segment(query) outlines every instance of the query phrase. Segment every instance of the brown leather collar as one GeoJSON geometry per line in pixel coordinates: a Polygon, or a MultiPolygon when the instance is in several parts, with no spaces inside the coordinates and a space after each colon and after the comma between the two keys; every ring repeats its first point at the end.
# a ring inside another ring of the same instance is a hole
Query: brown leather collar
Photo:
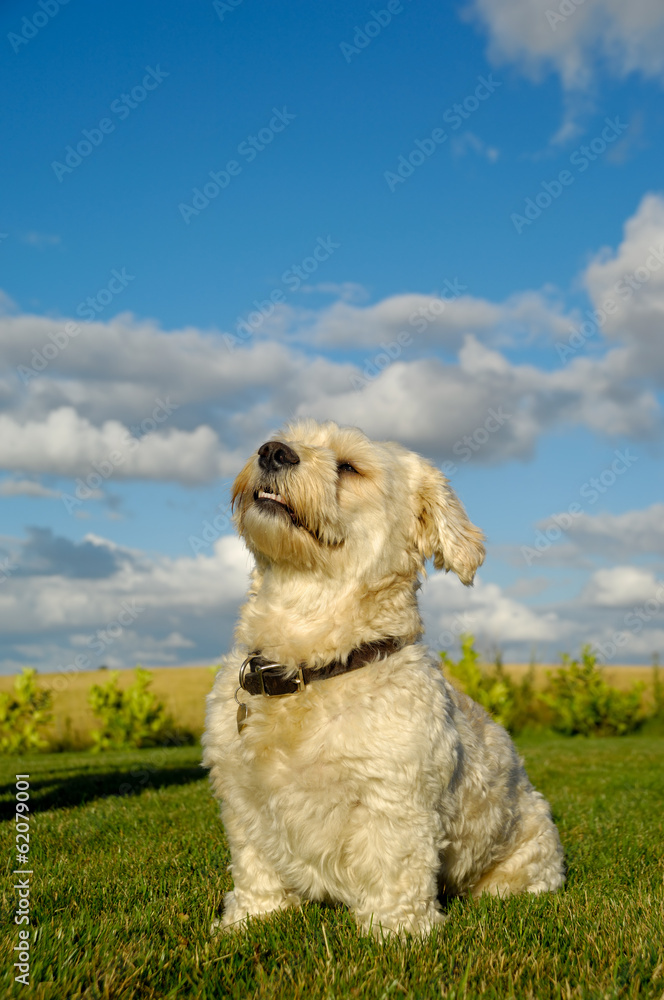
{"type": "Polygon", "coordinates": [[[244,661],[240,669],[239,680],[240,687],[252,695],[262,695],[273,697],[296,693],[312,682],[329,678],[355,670],[397,651],[409,643],[406,639],[390,637],[380,641],[367,643],[355,648],[345,660],[335,660],[319,668],[308,667],[305,663],[299,665],[297,674],[293,676],[285,676],[284,671],[290,669],[284,665],[264,657],[257,651],[250,654],[244,661]]]}

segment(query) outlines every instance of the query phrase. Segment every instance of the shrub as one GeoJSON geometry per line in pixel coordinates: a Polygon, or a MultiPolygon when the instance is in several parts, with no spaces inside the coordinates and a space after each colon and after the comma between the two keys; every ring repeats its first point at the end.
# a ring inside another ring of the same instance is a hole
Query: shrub
{"type": "Polygon", "coordinates": [[[584,646],[581,651],[581,662],[572,659],[566,654],[562,654],[563,666],[554,673],[547,671],[548,685],[541,698],[552,710],[552,726],[555,731],[568,735],[622,735],[639,730],[646,718],[641,709],[641,701],[644,684],[640,682],[634,683],[629,691],[621,692],[607,683],[589,646],[584,646]]]}
{"type": "Polygon", "coordinates": [[[664,718],[664,685],[661,678],[661,669],[658,654],[653,655],[653,694],[654,708],[653,715],[657,718],[664,718]]]}
{"type": "Polygon", "coordinates": [[[93,753],[111,749],[122,749],[146,747],[174,743],[180,744],[192,742],[192,735],[177,729],[171,716],[167,712],[165,706],[149,688],[152,678],[150,672],[138,666],[135,671],[135,682],[123,691],[118,686],[119,671],[112,671],[107,682],[102,685],[92,685],[88,699],[93,712],[102,722],[101,728],[91,731],[93,753]]]}
{"type": "Polygon", "coordinates": [[[474,636],[467,634],[461,637],[461,658],[455,663],[445,651],[440,653],[442,662],[467,695],[475,700],[498,722],[513,733],[519,732],[530,722],[537,721],[537,707],[533,689],[534,672],[533,665],[521,682],[515,681],[504,671],[501,655],[497,653],[492,670],[480,664],[480,655],[474,647],[474,636]]]}
{"type": "Polygon", "coordinates": [[[38,687],[36,680],[36,671],[32,668],[25,668],[21,674],[15,678],[13,692],[0,692],[0,752],[7,754],[23,753],[28,751],[47,749],[48,741],[41,736],[40,730],[51,722],[50,710],[52,697],[50,692],[38,687]]]}
{"type": "Polygon", "coordinates": [[[659,656],[655,653],[653,657],[652,680],[652,701],[653,705],[651,714],[646,721],[646,729],[651,734],[664,735],[664,684],[662,681],[662,669],[659,662],[659,656]]]}

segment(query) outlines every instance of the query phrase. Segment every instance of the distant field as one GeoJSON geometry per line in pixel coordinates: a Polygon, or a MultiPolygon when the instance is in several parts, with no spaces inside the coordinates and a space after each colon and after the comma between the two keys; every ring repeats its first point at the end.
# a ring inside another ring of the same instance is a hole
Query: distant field
{"type": "MultiPolygon", "coordinates": [[[[609,684],[621,690],[628,690],[634,682],[643,681],[649,689],[652,685],[653,671],[652,666],[612,665],[604,668],[604,675],[609,684]]],[[[561,663],[551,665],[536,665],[535,670],[535,686],[538,690],[546,685],[546,672],[561,668],[561,663]]],[[[525,664],[505,665],[506,671],[517,680],[523,678],[530,668],[525,664]]],[[[647,699],[650,693],[647,689],[643,695],[647,699]]]]}
{"type": "MultiPolygon", "coordinates": [[[[39,674],[39,684],[45,687],[53,685],[53,723],[45,735],[56,740],[65,740],[69,746],[86,746],[90,741],[87,734],[99,724],[88,705],[88,693],[93,684],[107,684],[111,672],[107,670],[93,670],[70,675],[54,674],[39,674]]],[[[197,666],[150,668],[153,678],[151,689],[165,703],[178,725],[199,736],[204,728],[205,699],[213,684],[215,668],[197,666]]],[[[125,688],[134,681],[134,670],[122,670],[119,679],[120,688],[125,688]]],[[[0,692],[12,689],[14,677],[0,677],[0,692]]]]}
{"type": "MultiPolygon", "coordinates": [[[[57,740],[65,740],[69,746],[83,746],[89,743],[88,731],[96,726],[96,721],[87,703],[88,692],[93,684],[104,684],[109,678],[109,670],[81,671],[75,675],[39,674],[40,684],[49,687],[53,685],[53,724],[48,735],[57,740]]],[[[153,678],[152,689],[158,697],[164,701],[178,725],[200,736],[204,726],[205,698],[212,686],[216,667],[193,666],[150,668],[153,678]]],[[[652,667],[643,666],[613,665],[605,669],[608,682],[622,690],[628,689],[634,681],[644,681],[647,685],[643,696],[647,704],[652,698],[652,667]]],[[[546,672],[561,665],[536,665],[535,670],[535,688],[542,688],[546,682],[546,672]]],[[[526,664],[507,665],[505,669],[518,680],[530,669],[526,664]]],[[[133,681],[134,670],[120,671],[120,686],[125,687],[133,681]]],[[[10,690],[14,680],[13,676],[0,677],[0,691],[10,690]]]]}

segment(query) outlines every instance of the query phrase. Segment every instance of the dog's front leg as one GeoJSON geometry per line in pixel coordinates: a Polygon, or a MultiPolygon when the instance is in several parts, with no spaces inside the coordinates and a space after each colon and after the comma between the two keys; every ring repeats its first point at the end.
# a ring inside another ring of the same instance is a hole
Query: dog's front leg
{"type": "Polygon", "coordinates": [[[353,895],[348,901],[360,926],[378,938],[394,933],[399,934],[425,935],[445,919],[437,901],[438,852],[435,846],[435,832],[428,817],[418,817],[419,822],[413,823],[414,817],[385,817],[382,823],[374,816],[356,833],[350,849],[353,895]]]}
{"type": "Polygon", "coordinates": [[[261,849],[260,836],[256,836],[256,829],[251,830],[234,815],[225,802],[222,815],[228,838],[232,859],[230,867],[235,889],[225,894],[223,918],[215,925],[225,929],[240,925],[250,916],[262,917],[274,911],[301,904],[300,896],[286,887],[274,867],[261,849]]]}
{"type": "Polygon", "coordinates": [[[300,897],[295,893],[287,889],[273,868],[266,863],[252,846],[233,852],[233,861],[231,867],[235,887],[224,896],[224,911],[220,926],[225,929],[241,924],[250,916],[261,917],[278,910],[300,904],[300,897]]]}

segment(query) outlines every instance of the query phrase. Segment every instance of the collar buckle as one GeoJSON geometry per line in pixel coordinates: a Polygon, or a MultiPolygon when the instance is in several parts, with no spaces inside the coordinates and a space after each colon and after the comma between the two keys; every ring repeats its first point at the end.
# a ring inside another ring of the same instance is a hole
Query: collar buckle
{"type": "Polygon", "coordinates": [[[257,693],[269,698],[276,698],[300,692],[304,689],[306,682],[304,677],[302,664],[297,666],[297,676],[285,678],[281,672],[288,669],[286,665],[265,659],[257,652],[253,652],[243,661],[239,673],[239,681],[240,687],[252,693],[257,693]],[[259,687],[257,691],[251,689],[255,686],[248,681],[248,677],[257,678],[259,687]],[[271,685],[269,681],[274,681],[276,685],[271,685]],[[274,690],[275,686],[281,689],[274,690]]]}

